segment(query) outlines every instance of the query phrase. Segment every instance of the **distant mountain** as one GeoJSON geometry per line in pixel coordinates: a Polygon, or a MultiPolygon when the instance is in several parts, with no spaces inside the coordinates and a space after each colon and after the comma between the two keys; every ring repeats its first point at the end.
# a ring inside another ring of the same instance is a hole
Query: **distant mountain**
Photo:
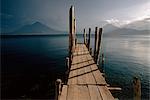
{"type": "Polygon", "coordinates": [[[150,18],[145,18],[145,19],[137,21],[135,21],[131,23],[124,26],[122,27],[127,28],[139,30],[150,30],[150,18]]]}
{"type": "Polygon", "coordinates": [[[103,26],[103,29],[104,33],[110,32],[119,28],[111,24],[105,24],[107,25],[103,26]]]}
{"type": "Polygon", "coordinates": [[[105,36],[115,36],[128,35],[150,35],[150,30],[138,30],[132,29],[122,28],[118,28],[118,29],[108,32],[104,33],[105,36]]]}
{"type": "Polygon", "coordinates": [[[55,30],[39,22],[35,22],[35,23],[27,25],[25,25],[11,33],[15,34],[19,35],[17,34],[23,35],[21,34],[26,35],[30,35],[34,34],[32,35],[38,34],[42,34],[40,33],[45,34],[58,33],[59,32],[60,34],[60,31],[55,30]]]}

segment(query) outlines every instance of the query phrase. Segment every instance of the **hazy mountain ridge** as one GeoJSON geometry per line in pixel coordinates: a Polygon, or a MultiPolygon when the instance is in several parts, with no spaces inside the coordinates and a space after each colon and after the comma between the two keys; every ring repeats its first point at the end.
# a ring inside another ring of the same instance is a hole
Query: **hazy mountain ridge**
{"type": "Polygon", "coordinates": [[[103,32],[105,33],[110,32],[119,28],[111,24],[105,24],[107,25],[103,26],[103,32]]]}
{"type": "Polygon", "coordinates": [[[135,21],[124,26],[123,27],[123,28],[127,28],[139,30],[150,30],[150,18],[146,18],[142,20],[135,21]]]}
{"type": "MultiPolygon", "coordinates": [[[[107,24],[102,27],[103,29],[103,30],[104,35],[112,35],[110,36],[116,35],[114,36],[119,35],[117,36],[122,35],[139,35],[146,34],[144,35],[150,34],[150,21],[149,21],[150,19],[143,19],[145,20],[136,21],[126,25],[122,27],[118,27],[114,25],[109,23],[110,24],[107,24]]],[[[4,35],[45,35],[58,34],[62,34],[67,33],[69,32],[64,32],[53,29],[39,22],[34,22],[36,23],[30,24],[25,25],[18,29],[10,33],[4,33],[4,35]]],[[[91,33],[95,33],[94,31],[91,33]]],[[[3,36],[3,33],[2,34],[3,36]]]]}
{"type": "Polygon", "coordinates": [[[142,20],[131,22],[133,23],[130,23],[121,27],[118,27],[112,24],[107,24],[104,26],[103,27],[104,32],[103,30],[103,32],[105,36],[114,36],[129,35],[150,35],[150,18],[147,18],[142,20]]]}
{"type": "Polygon", "coordinates": [[[10,33],[7,33],[8,36],[8,34],[11,35],[38,35],[53,34],[57,34],[62,32],[57,30],[56,30],[49,27],[39,22],[35,22],[35,23],[22,26],[22,27],[10,33]]]}
{"type": "Polygon", "coordinates": [[[105,32],[104,35],[105,36],[116,36],[129,35],[150,35],[150,30],[139,30],[131,29],[127,28],[129,29],[125,28],[119,28],[117,29],[109,32],[105,32]]]}

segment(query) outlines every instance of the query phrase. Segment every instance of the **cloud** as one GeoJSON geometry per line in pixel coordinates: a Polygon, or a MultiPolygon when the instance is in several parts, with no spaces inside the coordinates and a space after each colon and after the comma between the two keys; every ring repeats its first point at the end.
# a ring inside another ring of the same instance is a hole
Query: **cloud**
{"type": "Polygon", "coordinates": [[[149,2],[147,3],[146,3],[137,8],[134,14],[134,17],[130,20],[133,22],[134,21],[138,21],[143,20],[147,18],[150,18],[150,2],[149,2]]]}
{"type": "Polygon", "coordinates": [[[150,16],[149,18],[145,18],[144,20],[150,22],[150,16]]]}
{"type": "Polygon", "coordinates": [[[118,23],[120,21],[116,19],[109,19],[111,20],[106,20],[107,22],[111,24],[114,23],[118,23]]]}
{"type": "Polygon", "coordinates": [[[128,24],[132,21],[127,20],[123,20],[113,19],[113,18],[105,21],[108,22],[110,24],[112,24],[118,27],[120,27],[126,24],[128,24]]]}

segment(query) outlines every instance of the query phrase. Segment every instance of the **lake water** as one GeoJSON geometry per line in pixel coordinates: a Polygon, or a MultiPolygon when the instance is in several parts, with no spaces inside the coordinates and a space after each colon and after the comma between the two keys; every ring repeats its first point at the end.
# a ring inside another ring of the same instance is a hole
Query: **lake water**
{"type": "MultiPolygon", "coordinates": [[[[68,54],[68,36],[62,35],[58,35],[56,36],[31,36],[13,37],[1,38],[1,56],[2,60],[1,76],[2,74],[1,80],[2,98],[43,98],[41,99],[48,98],[53,99],[55,90],[54,83],[57,78],[64,79],[65,72],[67,68],[65,66],[65,58],[68,54]]],[[[108,83],[112,86],[117,86],[122,88],[121,92],[112,93],[120,99],[125,99],[125,100],[133,98],[133,90],[132,86],[133,76],[139,76],[141,80],[142,92],[142,99],[149,99],[150,91],[150,80],[149,82],[150,76],[150,36],[142,36],[144,35],[137,36],[133,36],[111,37],[102,37],[102,47],[101,52],[104,53],[105,59],[105,65],[104,70],[106,75],[106,79],[108,83]]],[[[77,41],[83,41],[82,36],[78,36],[79,40],[77,41]]],[[[93,46],[94,37],[92,37],[92,48],[93,46]]]]}

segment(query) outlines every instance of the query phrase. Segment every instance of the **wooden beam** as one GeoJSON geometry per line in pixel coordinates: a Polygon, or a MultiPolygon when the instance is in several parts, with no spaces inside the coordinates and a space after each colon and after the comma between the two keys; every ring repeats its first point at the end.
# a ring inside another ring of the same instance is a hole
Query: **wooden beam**
{"type": "Polygon", "coordinates": [[[86,30],[84,28],[84,44],[87,45],[87,42],[86,39],[87,41],[86,36],[86,30]]]}
{"type": "Polygon", "coordinates": [[[98,42],[96,54],[96,62],[94,62],[98,65],[99,65],[100,55],[100,50],[101,38],[102,32],[102,28],[99,28],[98,37],[98,42]]]}
{"type": "Polygon", "coordinates": [[[72,55],[74,51],[75,47],[75,38],[76,38],[75,34],[76,30],[76,26],[75,13],[74,6],[71,6],[70,10],[69,11],[69,54],[70,64],[72,61],[72,55]]]}
{"type": "Polygon", "coordinates": [[[97,36],[98,38],[97,34],[98,36],[98,27],[96,27],[95,30],[95,38],[94,51],[94,61],[96,61],[96,54],[98,41],[97,36]]]}
{"type": "Polygon", "coordinates": [[[57,79],[55,83],[55,100],[59,100],[59,97],[61,93],[61,90],[62,86],[61,88],[62,83],[61,79],[57,79]]]}
{"type": "Polygon", "coordinates": [[[87,47],[90,52],[90,40],[91,28],[89,28],[88,40],[87,47]]]}
{"type": "Polygon", "coordinates": [[[120,91],[123,90],[119,87],[108,87],[108,89],[112,91],[113,90],[118,90],[120,91]]]}
{"type": "Polygon", "coordinates": [[[133,87],[134,95],[133,99],[136,100],[141,100],[141,83],[139,78],[138,77],[134,77],[133,80],[133,87]]]}

